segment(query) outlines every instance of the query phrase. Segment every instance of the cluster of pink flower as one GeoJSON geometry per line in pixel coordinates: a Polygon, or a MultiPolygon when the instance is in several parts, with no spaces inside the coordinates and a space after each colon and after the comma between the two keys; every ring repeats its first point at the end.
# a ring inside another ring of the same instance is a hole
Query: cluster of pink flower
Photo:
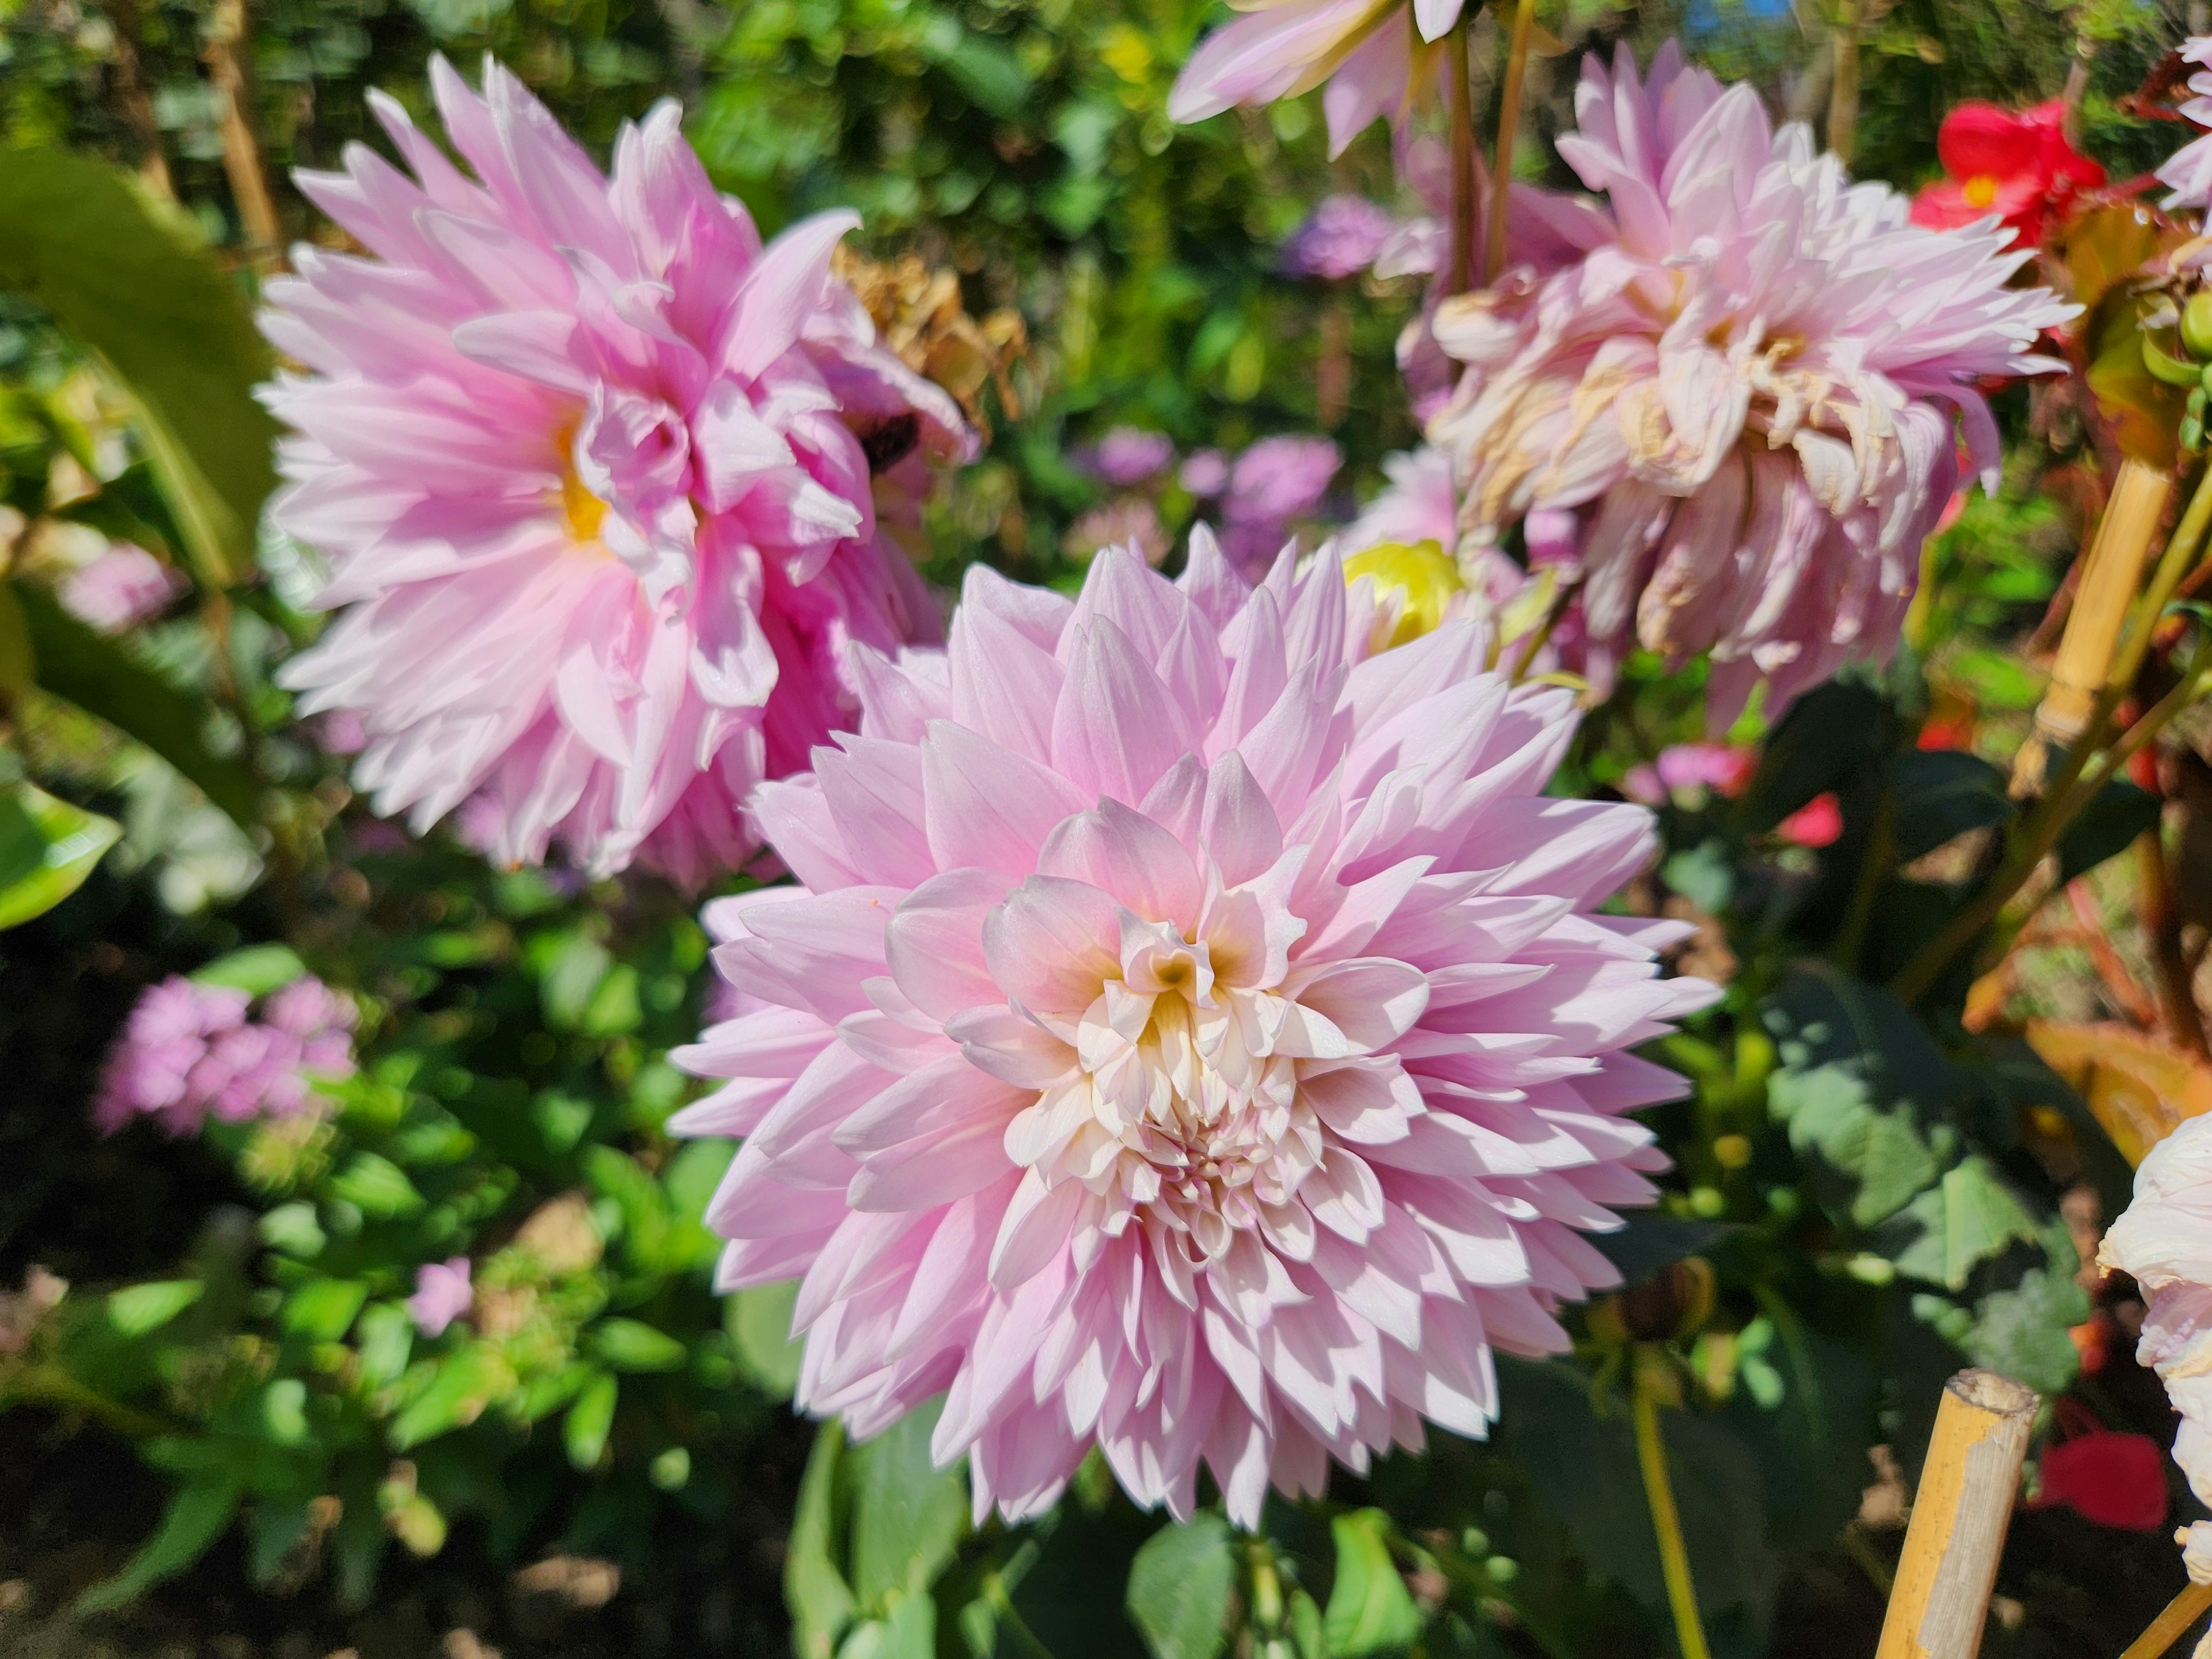
{"type": "Polygon", "coordinates": [[[194,1133],[210,1116],[224,1122],[294,1116],[312,1108],[316,1081],[343,1079],[355,1070],[350,1040],[356,1013],[350,1001],[310,975],[298,979],[263,998],[257,1018],[248,1017],[253,999],[245,991],[173,976],[143,993],[106,1061],[94,1106],[95,1122],[111,1134],[139,1115],[155,1117],[172,1135],[194,1133]]]}
{"type": "MultiPolygon", "coordinates": [[[[1296,526],[1316,514],[1344,461],[1340,448],[1328,438],[1285,434],[1259,440],[1232,459],[1218,449],[1200,449],[1182,460],[1176,478],[1218,521],[1219,543],[1239,569],[1254,578],[1264,573],[1292,535],[1296,526]]],[[[1153,493],[1176,464],[1176,447],[1164,434],[1117,426],[1074,457],[1079,465],[1120,494],[1079,520],[1067,536],[1070,553],[1086,560],[1108,545],[1133,546],[1157,566],[1169,550],[1169,538],[1155,507],[1153,493]]]]}

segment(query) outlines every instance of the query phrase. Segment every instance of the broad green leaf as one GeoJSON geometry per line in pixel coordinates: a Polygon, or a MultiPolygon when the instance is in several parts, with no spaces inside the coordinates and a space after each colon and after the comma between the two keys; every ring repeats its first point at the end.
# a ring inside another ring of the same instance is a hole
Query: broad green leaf
{"type": "Polygon", "coordinates": [[[835,1546],[839,1530],[839,1467],[845,1445],[842,1426],[833,1419],[818,1427],[802,1480],[790,1532],[784,1574],[785,1600],[793,1619],[798,1659],[832,1659],[838,1638],[856,1611],[854,1595],[840,1567],[835,1546]]]}
{"type": "Polygon", "coordinates": [[[1883,1247],[1901,1274],[1960,1291],[1966,1289],[1975,1266],[1998,1254],[2016,1240],[2033,1243],[2040,1237],[2037,1225],[1987,1158],[1972,1154],[1946,1172],[1939,1183],[1917,1195],[1884,1231],[1911,1241],[1900,1248],[1883,1247]]]}
{"type": "Polygon", "coordinates": [[[618,1372],[665,1372],[682,1369],[689,1352],[684,1342],[650,1325],[633,1319],[614,1317],[599,1320],[589,1329],[585,1344],[595,1357],[618,1372]]]}
{"type": "Polygon", "coordinates": [[[1336,1553],[1334,1583],[1323,1618],[1324,1643],[1333,1659],[1361,1659],[1361,1656],[1399,1652],[1410,1646],[1421,1632],[1422,1617],[1392,1559],[1388,1542],[1389,1518],[1381,1509],[1367,1509],[1334,1516],[1331,1523],[1336,1553]]]}
{"type": "Polygon", "coordinates": [[[2021,709],[2033,708],[2043,694],[2045,680],[2011,656],[1993,650],[1974,649],[1960,653],[1944,665],[1949,675],[1980,704],[1996,708],[2021,709]]]}
{"type": "Polygon", "coordinates": [[[1959,750],[1911,750],[1897,756],[1891,763],[1889,782],[1893,801],[1893,836],[1894,854],[1900,862],[1916,859],[1966,832],[2003,822],[2013,811],[2004,774],[1980,757],[1959,750]]]}
{"type": "Polygon", "coordinates": [[[613,1375],[603,1371],[595,1373],[585,1382],[563,1420],[563,1446],[571,1466],[582,1472],[596,1468],[605,1450],[612,1424],[618,1399],[618,1381],[613,1375]]]}
{"type": "Polygon", "coordinates": [[[195,983],[240,989],[255,997],[264,996],[303,976],[307,970],[298,954],[284,944],[265,944],[237,950],[207,963],[190,976],[195,983]]]}
{"type": "Polygon", "coordinates": [[[804,1356],[804,1341],[791,1335],[791,1322],[798,1291],[798,1280],[748,1288],[724,1299],[724,1325],[734,1349],[740,1373],[770,1399],[788,1400],[794,1389],[804,1356]]]}
{"type": "Polygon", "coordinates": [[[208,713],[204,703],[181,693],[126,654],[118,645],[69,615],[51,594],[30,584],[18,583],[13,588],[33,639],[42,689],[78,705],[155,751],[205,794],[210,801],[249,832],[256,826],[258,788],[250,771],[236,757],[216,756],[204,737],[208,713]]]}
{"type": "Polygon", "coordinates": [[[1126,1608],[1156,1659],[1215,1659],[1228,1642],[1226,1620],[1238,1569],[1230,1530],[1222,1516],[1209,1511],[1195,1516],[1188,1523],[1162,1527],[1139,1548],[1129,1573],[1126,1608]]]}
{"type": "Polygon", "coordinates": [[[337,1341],[350,1328],[367,1299],[368,1287],[363,1281],[323,1278],[310,1279],[292,1291],[286,1298],[282,1317],[285,1330],[312,1341],[337,1341]]]}
{"type": "Polygon", "coordinates": [[[939,1469],[933,1463],[929,1448],[939,1411],[932,1405],[910,1412],[890,1428],[847,1451],[844,1476],[851,1515],[849,1558],[852,1589],[863,1607],[882,1607],[892,1594],[925,1590],[951,1559],[967,1525],[970,1503],[963,1468],[939,1469]]]}
{"type": "Polygon", "coordinates": [[[276,482],[272,458],[276,424],[251,394],[273,365],[241,292],[205,252],[185,246],[149,209],[119,169],[58,149],[17,149],[0,170],[0,284],[30,296],[110,364],[137,396],[167,497],[205,580],[234,585],[252,574],[259,508],[276,482]]]}
{"type": "Polygon", "coordinates": [[[52,797],[25,782],[0,791],[0,929],[15,927],[51,909],[78,888],[122,835],[120,824],[52,797]]]}
{"type": "Polygon", "coordinates": [[[2122,778],[2108,781],[2072,820],[2060,837],[2057,848],[2061,866],[2059,880],[2062,885],[2125,849],[2143,833],[2158,826],[2162,806],[2160,798],[2122,778]]]}
{"type": "Polygon", "coordinates": [[[388,1219],[415,1214],[424,1207],[425,1200],[398,1165],[377,1154],[365,1152],[356,1153],[346,1167],[331,1180],[330,1191],[334,1197],[352,1204],[370,1218],[388,1219]]]}
{"type": "Polygon", "coordinates": [[[2071,1278],[2075,1264],[2070,1249],[2049,1267],[2029,1268],[2016,1286],[1989,1294],[1975,1306],[1972,1325],[1953,1340],[1976,1363],[2014,1378],[2049,1397],[2065,1392],[2079,1370],[2080,1356],[2068,1332],[2090,1317],[2092,1309],[2087,1296],[2071,1278]]]}
{"type": "Polygon", "coordinates": [[[76,1601],[78,1611],[91,1612],[118,1608],[137,1599],[148,1589],[191,1568],[225,1531],[237,1510],[243,1490],[243,1476],[226,1470],[184,1485],[173,1494],[155,1533],[116,1577],[92,1587],[76,1601]]]}
{"type": "Polygon", "coordinates": [[[112,1328],[128,1338],[146,1335],[167,1324],[199,1300],[206,1290],[204,1282],[194,1279],[143,1283],[115,1291],[107,1299],[107,1316],[112,1328]]]}
{"type": "Polygon", "coordinates": [[[837,1659],[936,1659],[936,1618],[935,1604],[927,1594],[913,1593],[896,1598],[886,1616],[854,1626],[837,1650],[837,1659]]]}

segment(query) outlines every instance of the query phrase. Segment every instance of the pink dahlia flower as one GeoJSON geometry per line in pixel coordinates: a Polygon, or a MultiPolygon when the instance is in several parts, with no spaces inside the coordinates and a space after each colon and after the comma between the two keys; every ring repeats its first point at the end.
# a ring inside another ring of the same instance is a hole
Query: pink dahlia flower
{"type": "Polygon", "coordinates": [[[1235,106],[1266,104],[1328,83],[1322,100],[1333,159],[1380,116],[1401,123],[1433,97],[1445,49],[1443,40],[1463,10],[1462,0],[1254,0],[1237,8],[1249,12],[1203,40],[1180,74],[1169,99],[1170,118],[1181,124],[1199,121],[1235,106]]]}
{"type": "Polygon", "coordinates": [[[291,426],[277,523],[331,562],[320,604],[345,612],[285,674],[306,710],[356,708],[367,732],[355,775],[379,807],[426,826],[481,790],[498,817],[495,855],[508,862],[539,860],[554,841],[599,872],[641,860],[691,883],[743,860],[755,842],[738,807],[761,777],[793,769],[851,707],[841,666],[849,640],[885,648],[936,632],[935,608],[878,522],[871,478],[917,448],[963,454],[972,441],[951,400],[879,347],[860,302],[830,275],[830,253],[854,216],[831,213],[797,224],[765,248],[743,207],[714,191],[665,102],[619,138],[608,179],[507,71],[489,64],[481,99],[441,59],[431,79],[449,137],[477,173],[471,181],[380,94],[373,106],[414,178],[353,145],[343,174],[302,174],[301,189],[375,258],[298,250],[295,276],[270,284],[269,337],[313,373],[280,377],[268,401],[291,426]]]}
{"type": "MultiPolygon", "coordinates": [[[[2163,204],[2169,209],[2205,210],[2212,204],[2212,131],[2209,131],[2180,149],[2156,171],[2155,177],[2171,191],[2163,204]]],[[[2192,74],[2186,85],[2193,96],[2180,105],[2179,114],[2199,127],[2212,129],[2212,72],[2192,74]]],[[[2187,62],[2212,71],[2212,35],[2190,38],[2179,50],[2179,56],[2187,62]]]]}
{"type": "Polygon", "coordinates": [[[162,612],[188,586],[178,573],[134,543],[117,542],[89,562],[69,574],[58,585],[58,595],[67,611],[102,634],[118,634],[162,612]]]}
{"type": "Polygon", "coordinates": [[[1675,659],[1711,653],[1710,719],[1725,726],[1763,678],[1776,708],[1852,658],[1887,655],[1917,582],[1919,550],[1959,479],[1961,434],[1970,465],[1993,477],[1999,435],[1978,382],[2059,368],[2033,351],[2039,333],[2075,313],[2045,289],[2010,283],[2024,259],[2004,229],[1933,230],[1909,223],[1909,202],[1880,184],[1854,185],[1799,124],[1774,130],[1753,92],[1686,65],[1670,42],[1643,82],[1625,47],[1612,69],[1586,58],[1576,104],[1579,130],[1559,139],[1559,153],[1608,204],[1616,237],[1540,281],[1519,271],[1492,289],[1447,301],[1437,312],[1435,334],[1467,372],[1429,433],[1452,454],[1462,488],[1462,558],[1538,508],[1577,514],[1587,672],[1601,685],[1621,655],[1637,643],[1675,659]]]}
{"type": "Polygon", "coordinates": [[[227,1123],[295,1115],[313,1105],[315,1080],[343,1079],[355,1070],[350,1035],[357,1016],[352,1003],[311,976],[296,981],[264,1000],[258,1021],[248,1018],[252,998],[244,991],[173,976],[144,991],[107,1059],[94,1106],[94,1119],[104,1133],[113,1133],[138,1115],[155,1117],[172,1135],[196,1133],[210,1115],[227,1123]]]}
{"type": "MultiPolygon", "coordinates": [[[[2106,1234],[2099,1253],[2100,1266],[2133,1276],[2148,1304],[2138,1342],[2137,1360],[2157,1371],[2181,1420],[2172,1453],[2199,1501],[2212,1504],[2212,1115],[2186,1119],[2146,1155],[2136,1171],[2132,1202],[2106,1234]]],[[[2212,1524],[2199,1522],[2187,1533],[2187,1563],[2192,1580],[2212,1583],[2212,1524]]]]}
{"type": "Polygon", "coordinates": [[[1283,548],[1295,521],[1314,514],[1343,463],[1342,453],[1331,440],[1316,435],[1284,434],[1261,439],[1241,453],[1226,474],[1220,544],[1233,564],[1249,578],[1266,571],[1283,548]]]}
{"type": "Polygon", "coordinates": [[[946,656],[896,665],[866,653],[860,731],[816,752],[813,775],[763,787],[755,805],[772,845],[801,881],[710,905],[717,963],[745,1008],[678,1057],[696,1073],[731,1079],[678,1118],[683,1132],[746,1138],[706,1216],[726,1238],[725,1289],[801,1276],[794,1325],[807,1336],[799,1401],[866,1436],[943,1391],[935,1456],[969,1455],[975,1510],[1022,1518],[1048,1507],[1093,1443],[1136,1501],[1188,1515],[1203,1460],[1243,1524],[1256,1522],[1266,1486],[1318,1492],[1332,1456],[1357,1471],[1390,1443],[1419,1446],[1425,1420],[1479,1436],[1497,1409],[1491,1352],[1564,1350],[1553,1309],[1618,1277],[1580,1231],[1611,1229],[1665,1161],[1629,1111],[1680,1093],[1678,1078],[1626,1052],[1714,994],[1703,981],[1658,979],[1652,956],[1682,929],[1597,912],[1655,845],[1647,811],[1540,793],[1573,729],[1573,697],[1483,672],[1486,636],[1462,621],[1376,655],[1371,583],[1348,589],[1333,554],[1297,576],[1289,556],[1249,590],[1202,530],[1173,583],[1121,549],[1102,551],[1075,600],[970,568],[946,656]]]}
{"type": "Polygon", "coordinates": [[[1289,274],[1340,281],[1369,269],[1396,229],[1396,222],[1386,209],[1363,197],[1340,193],[1329,195],[1318,202],[1284,246],[1281,264],[1289,274]]]}

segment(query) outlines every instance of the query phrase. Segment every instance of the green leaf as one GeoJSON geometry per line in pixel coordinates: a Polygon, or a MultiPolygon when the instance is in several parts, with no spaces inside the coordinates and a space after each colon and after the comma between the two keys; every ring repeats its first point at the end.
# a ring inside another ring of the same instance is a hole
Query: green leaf
{"type": "Polygon", "coordinates": [[[1974,1267],[2019,1240],[2035,1244],[2040,1237],[2037,1225],[1987,1158],[1972,1154],[1945,1173],[1940,1183],[1921,1194],[1897,1216],[1893,1224],[1913,1239],[1902,1249],[1883,1248],[1900,1273],[1959,1291],[1966,1288],[1974,1267]]]}
{"type": "Polygon", "coordinates": [[[15,149],[0,172],[0,283],[28,295],[108,362],[137,396],[167,496],[204,579],[218,586],[242,582],[252,573],[259,509],[275,483],[272,453],[276,424],[251,395],[273,366],[240,291],[204,251],[185,247],[150,211],[119,169],[60,149],[15,149]]]}
{"type": "Polygon", "coordinates": [[[2072,1261],[2062,1258],[2051,1267],[2027,1269],[2016,1286],[1991,1292],[1976,1305],[1972,1325],[1956,1339],[1958,1346],[1977,1364],[2013,1377],[2051,1398],[2067,1390],[2079,1370],[2080,1357],[2068,1332],[2089,1318],[2092,1310],[2087,1296],[2072,1279],[2072,1261]]]}
{"type": "Polygon", "coordinates": [[[211,803],[250,832],[256,825],[258,788],[250,771],[235,757],[217,756],[205,741],[206,708],[137,663],[112,641],[68,614],[51,594],[32,585],[18,583],[13,588],[33,639],[42,689],[78,705],[155,751],[204,793],[211,803]]]}
{"type": "Polygon", "coordinates": [[[425,1200],[398,1165],[377,1154],[365,1152],[356,1153],[345,1169],[331,1179],[329,1190],[334,1197],[354,1205],[367,1217],[381,1219],[395,1218],[416,1213],[425,1206],[425,1200]]]}
{"type": "Polygon", "coordinates": [[[2128,848],[2143,833],[2158,826],[2163,805],[2159,797],[2124,779],[2115,778],[2106,782],[2069,823],[2058,840],[2061,886],[2128,848]]]}
{"type": "Polygon", "coordinates": [[[411,1315],[402,1302],[381,1301],[366,1309],[360,1316],[355,1335],[362,1382],[374,1389],[388,1386],[401,1378],[411,1352],[416,1329],[411,1315]]]}
{"type": "Polygon", "coordinates": [[[2003,772],[1978,757],[1960,750],[1908,750],[1891,762],[1889,781],[1894,805],[1893,831],[1895,857],[1902,862],[1917,858],[1964,833],[2003,822],[2014,811],[2003,772]]]}
{"type": "Polygon", "coordinates": [[[618,1381],[613,1375],[599,1370],[584,1383],[563,1421],[563,1444],[571,1467],[586,1472],[597,1467],[605,1450],[612,1425],[618,1400],[618,1381]]]}
{"type": "Polygon", "coordinates": [[[125,1337],[143,1336],[166,1325],[199,1300],[206,1290],[204,1283],[195,1279],[144,1283],[115,1291],[107,1298],[107,1316],[110,1325],[125,1337]]]}
{"type": "Polygon", "coordinates": [[[682,1369],[689,1352],[684,1342],[641,1321],[612,1316],[595,1322],[586,1335],[586,1346],[596,1357],[617,1371],[641,1372],[665,1372],[682,1369]]]}
{"type": "Polygon", "coordinates": [[[833,1419],[817,1428],[799,1491],[788,1540],[784,1576],[785,1601],[792,1616],[799,1659],[831,1659],[838,1637],[854,1613],[856,1603],[833,1550],[837,1534],[839,1469],[845,1443],[841,1425],[833,1419]]]}
{"type": "Polygon", "coordinates": [[[196,983],[243,990],[256,997],[266,995],[303,976],[307,969],[295,951],[283,944],[263,944],[233,951],[203,966],[189,977],[196,983]]]}
{"type": "Polygon", "coordinates": [[[1154,1533],[1137,1553],[1127,1582],[1127,1610],[1156,1659],[1215,1659],[1227,1644],[1226,1620],[1237,1579],[1237,1562],[1229,1527],[1219,1515],[1206,1511],[1183,1524],[1165,1526],[1154,1533]]]}
{"type": "Polygon", "coordinates": [[[845,1475],[852,1514],[849,1556],[852,1589],[863,1607],[881,1607],[893,1593],[923,1591],[951,1559],[967,1526],[969,1506],[967,1483],[961,1468],[939,1469],[931,1461],[930,1443],[939,1413],[932,1405],[909,1413],[891,1427],[848,1451],[845,1475]]]}
{"type": "Polygon", "coordinates": [[[36,682],[35,653],[22,612],[11,587],[0,583],[0,710],[11,715],[36,682]]]}
{"type": "Polygon", "coordinates": [[[514,1385],[514,1375],[505,1360],[484,1343],[472,1342],[437,1361],[431,1382],[392,1419],[388,1434],[392,1447],[400,1451],[475,1421],[491,1401],[514,1385]]]}
{"type": "Polygon", "coordinates": [[[173,1494],[155,1533],[117,1576],[88,1589],[76,1603],[79,1612],[97,1612],[119,1607],[137,1599],[148,1589],[191,1568],[225,1531],[237,1510],[245,1485],[242,1475],[225,1471],[185,1485],[173,1494]]]}
{"type": "Polygon", "coordinates": [[[1331,1525],[1336,1552],[1334,1580],[1323,1618],[1324,1645],[1334,1659],[1360,1659],[1361,1656],[1400,1651],[1410,1646],[1421,1632],[1422,1617],[1391,1557],[1388,1541],[1390,1519],[1381,1509],[1368,1509],[1334,1516],[1331,1525]]]}
{"type": "Polygon", "coordinates": [[[740,1374],[770,1399],[789,1400],[796,1384],[804,1357],[804,1340],[791,1336],[791,1322],[798,1291],[798,1280],[748,1288],[724,1299],[724,1324],[733,1346],[740,1374]]]}
{"type": "Polygon", "coordinates": [[[26,782],[0,791],[0,929],[15,927],[51,909],[81,885],[123,833],[118,823],[48,795],[26,782]]]}
{"type": "Polygon", "coordinates": [[[1954,679],[1982,705],[2000,709],[2025,709],[2033,708],[2043,695],[2045,681],[2012,656],[1994,650],[1975,649],[1961,652],[1946,665],[1954,679]]]}
{"type": "Polygon", "coordinates": [[[362,1281],[325,1278],[311,1279],[294,1289],[286,1298],[282,1317],[284,1329],[312,1341],[337,1341],[351,1327],[367,1299],[368,1286],[362,1281]]]}

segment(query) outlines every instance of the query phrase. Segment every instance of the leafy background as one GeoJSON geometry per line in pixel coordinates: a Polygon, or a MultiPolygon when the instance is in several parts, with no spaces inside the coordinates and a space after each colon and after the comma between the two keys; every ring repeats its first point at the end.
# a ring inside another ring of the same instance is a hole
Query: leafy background
{"type": "MultiPolygon", "coordinates": [[[[0,1291],[57,1274],[70,1289],[0,1364],[0,1645],[76,1653],[445,1654],[1161,1655],[1659,1655],[1674,1650],[1628,1425],[1628,1379],[1656,1364],[1679,1405],[1663,1420],[1707,1626],[1723,1655],[1869,1653],[1941,1380],[1969,1358],[2068,1396],[2104,1427],[2172,1439],[2162,1395],[2128,1358],[2129,1291],[2077,1271],[2129,1180],[2100,1072],[2062,1080],[2009,1022],[1966,1029],[1962,981],[1910,1012],[1877,988],[1954,902],[1942,858],[2011,817],[2003,772],[2042,686],[2038,628],[2097,501],[2094,444],[2061,403],[2007,393],[2007,480],[1944,536],[1910,647],[1889,671],[1824,688],[1771,732],[1740,799],[1678,795],[1662,812],[1668,853],[1631,902],[1701,921],[1691,967],[1730,979],[1728,1000],[1658,1050],[1697,1090],[1653,1119],[1679,1164],[1664,1207],[1603,1242],[1633,1289],[1582,1321],[1571,1359],[1502,1365],[1506,1414],[1490,1443],[1436,1440],[1240,1536],[1209,1511],[1182,1528],[1134,1511],[1095,1462],[1042,1522],[971,1527],[963,1476],[928,1468],[925,1417],[859,1447],[792,1417],[787,1295],[710,1296],[701,1207],[730,1148],[665,1134],[690,1087],[664,1057],[701,1024],[704,941],[685,898],[652,883],[493,872],[443,831],[415,842],[364,814],[321,730],[295,725],[271,670],[313,631],[301,553],[257,532],[271,429],[246,392],[270,368],[247,308],[289,240],[327,236],[285,179],[371,138],[364,93],[384,86],[424,118],[427,58],[498,53],[592,145],[668,94],[714,174],[770,225],[834,203],[862,210],[869,251],[954,270],[969,312],[1018,311],[1030,347],[985,400],[990,447],[933,501],[924,568],[940,584],[979,557],[1030,580],[1079,574],[1079,520],[1106,496],[1072,457],[1118,422],[1230,450],[1269,432],[1328,430],[1348,459],[1328,512],[1344,518],[1414,437],[1392,354],[1414,289],[1285,276],[1279,246],[1323,192],[1400,199],[1380,130],[1329,162],[1312,98],[1174,128],[1165,93],[1212,9],[1188,2],[416,0],[0,0],[0,889],[36,916],[0,936],[0,1291]],[[316,1123],[99,1138],[85,1111],[100,1058],[141,988],[177,972],[264,991],[306,967],[361,1002],[363,1066],[316,1123]],[[156,550],[190,584],[162,618],[112,641],[70,617],[53,583],[110,537],[156,550]],[[400,1307],[419,1266],[466,1250],[490,1314],[426,1342],[400,1307]],[[1817,850],[1777,835],[1791,812],[1832,793],[1842,833],[1817,850]]],[[[1864,4],[1859,164],[1908,188],[1933,173],[1936,124],[1956,97],[2051,95],[2087,60],[2083,142],[2120,178],[2164,155],[2174,132],[2120,106],[2187,21],[2140,0],[1864,4]]],[[[2017,1516],[1987,1652],[2115,1653],[2175,1587],[2171,1545],[2047,1505],[2017,1516]]],[[[1576,49],[1674,34],[1780,109],[1819,118],[1839,13],[1711,0],[1622,9],[1575,2],[1543,20],[1576,49]]],[[[1581,737],[1561,787],[1602,793],[1697,726],[1697,677],[1640,660],[1581,737]]],[[[2160,817],[2157,795],[2116,784],[2068,852],[2095,905],[2131,915],[2124,850],[2160,817]]],[[[2068,939],[2034,956],[2014,1010],[2079,1022],[2112,1011],[2092,945],[2068,939]]],[[[1572,55],[1537,60],[1521,171],[1544,177],[1572,88],[1572,55]]],[[[1171,484],[1153,506],[1178,531],[1196,505],[1171,484]]],[[[2170,841],[2196,833],[2187,802],[2166,808],[2170,841]]],[[[2170,1522],[2195,1511],[2170,1470],[2170,1522]]]]}

